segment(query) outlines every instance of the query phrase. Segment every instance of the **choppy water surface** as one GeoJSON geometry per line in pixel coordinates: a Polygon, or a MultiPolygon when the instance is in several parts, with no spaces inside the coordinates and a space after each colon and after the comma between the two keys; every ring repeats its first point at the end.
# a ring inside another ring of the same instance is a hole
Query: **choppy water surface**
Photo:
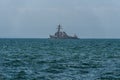
{"type": "Polygon", "coordinates": [[[120,80],[120,40],[102,40],[96,39],[90,40],[86,39],[74,40],[60,40],[42,39],[0,39],[0,80],[120,80]]]}

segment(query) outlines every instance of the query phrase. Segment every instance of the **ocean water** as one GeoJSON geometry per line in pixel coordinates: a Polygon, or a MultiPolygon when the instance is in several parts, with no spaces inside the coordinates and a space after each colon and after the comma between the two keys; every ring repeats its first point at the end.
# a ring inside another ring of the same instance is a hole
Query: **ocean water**
{"type": "Polygon", "coordinates": [[[118,39],[87,39],[73,40],[67,39],[69,40],[62,40],[44,39],[0,39],[0,80],[120,80],[120,40],[118,39]]]}

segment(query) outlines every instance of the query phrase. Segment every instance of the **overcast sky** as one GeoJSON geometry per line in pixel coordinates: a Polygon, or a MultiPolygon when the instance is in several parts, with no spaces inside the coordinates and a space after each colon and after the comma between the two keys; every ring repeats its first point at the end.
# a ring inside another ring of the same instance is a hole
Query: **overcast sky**
{"type": "Polygon", "coordinates": [[[0,0],[0,38],[48,38],[49,36],[49,34],[54,34],[55,31],[58,24],[61,24],[65,32],[66,31],[68,34],[72,35],[76,33],[80,38],[120,38],[120,0],[0,0]]]}

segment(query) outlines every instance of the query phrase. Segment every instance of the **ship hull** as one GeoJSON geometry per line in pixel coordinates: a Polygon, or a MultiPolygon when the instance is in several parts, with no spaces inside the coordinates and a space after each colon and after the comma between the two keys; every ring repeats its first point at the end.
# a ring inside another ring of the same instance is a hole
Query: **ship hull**
{"type": "Polygon", "coordinates": [[[77,37],[70,37],[72,36],[64,37],[57,37],[53,35],[50,35],[50,39],[80,39],[77,37]]]}

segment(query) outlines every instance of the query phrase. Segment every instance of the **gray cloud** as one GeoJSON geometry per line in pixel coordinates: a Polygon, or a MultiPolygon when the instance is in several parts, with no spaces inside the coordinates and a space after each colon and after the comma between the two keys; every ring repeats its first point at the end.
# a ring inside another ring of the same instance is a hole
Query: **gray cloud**
{"type": "Polygon", "coordinates": [[[48,37],[48,35],[54,33],[55,29],[57,24],[61,23],[63,26],[66,32],[67,32],[70,34],[76,33],[80,36],[78,37],[87,38],[118,38],[120,37],[119,34],[120,34],[119,30],[120,10],[119,11],[120,5],[120,1],[118,0],[99,0],[101,1],[95,0],[1,0],[0,3],[0,37],[48,37]]]}

